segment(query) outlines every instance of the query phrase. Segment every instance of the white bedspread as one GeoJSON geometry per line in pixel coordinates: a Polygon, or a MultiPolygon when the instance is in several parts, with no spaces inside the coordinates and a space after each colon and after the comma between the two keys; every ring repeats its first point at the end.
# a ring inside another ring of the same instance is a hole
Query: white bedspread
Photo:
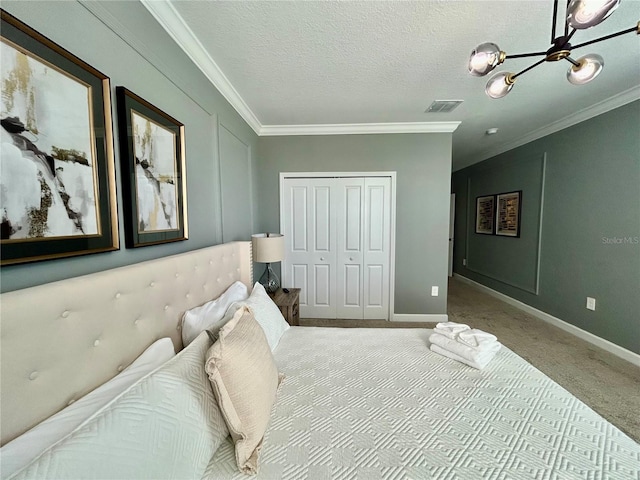
{"type": "MultiPolygon", "coordinates": [[[[640,479],[640,446],[560,386],[504,346],[485,370],[479,371],[431,352],[428,348],[429,329],[341,329],[294,327],[285,332],[275,353],[279,368],[287,376],[280,388],[260,457],[260,469],[256,479],[324,480],[389,479],[640,479]]],[[[203,477],[210,479],[248,479],[236,469],[232,445],[229,439],[217,451],[203,477]]]]}

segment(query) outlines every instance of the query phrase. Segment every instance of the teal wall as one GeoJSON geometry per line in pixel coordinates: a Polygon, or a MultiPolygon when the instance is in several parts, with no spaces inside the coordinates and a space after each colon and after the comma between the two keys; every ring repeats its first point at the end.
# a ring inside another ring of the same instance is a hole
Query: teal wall
{"type": "MultiPolygon", "coordinates": [[[[0,271],[1,289],[7,291],[107,269],[217,244],[228,239],[249,239],[253,230],[252,220],[239,222],[229,214],[227,224],[223,223],[223,204],[230,210],[236,204],[243,212],[252,211],[251,182],[257,136],[139,2],[122,1],[86,2],[32,2],[3,0],[1,7],[111,78],[114,138],[117,139],[114,86],[124,86],[185,124],[188,197],[189,239],[181,242],[133,249],[124,249],[122,201],[118,195],[118,213],[121,249],[117,251],[28,264],[2,267],[0,271]],[[249,178],[238,178],[237,171],[249,173],[249,178]],[[220,134],[227,142],[220,148],[220,134]],[[220,172],[229,172],[230,178],[223,178],[220,172]]],[[[117,190],[121,192],[119,153],[116,139],[115,152],[116,160],[117,190]]]]}
{"type": "Polygon", "coordinates": [[[456,193],[454,271],[629,350],[640,354],[640,100],[629,104],[454,173],[451,190],[456,193]],[[522,235],[519,239],[474,234],[475,199],[477,195],[497,193],[523,189],[522,235]],[[587,296],[596,298],[596,311],[585,309],[587,296]]]}
{"type": "Polygon", "coordinates": [[[275,231],[279,229],[279,172],[350,172],[397,171],[395,314],[445,314],[446,308],[451,160],[451,134],[386,134],[381,135],[286,136],[282,137],[260,137],[258,144],[258,156],[257,175],[260,179],[256,195],[260,231],[275,231]],[[430,297],[431,286],[439,286],[439,297],[430,297]]]}

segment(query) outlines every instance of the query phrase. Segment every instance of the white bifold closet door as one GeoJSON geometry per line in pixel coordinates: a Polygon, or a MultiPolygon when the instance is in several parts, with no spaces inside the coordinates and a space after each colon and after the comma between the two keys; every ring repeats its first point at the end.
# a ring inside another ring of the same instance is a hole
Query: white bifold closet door
{"type": "Polygon", "coordinates": [[[287,285],[301,288],[300,315],[307,318],[389,319],[391,196],[391,177],[346,177],[341,178],[285,178],[283,184],[283,232],[285,236],[285,259],[282,264],[283,282],[287,285]]]}

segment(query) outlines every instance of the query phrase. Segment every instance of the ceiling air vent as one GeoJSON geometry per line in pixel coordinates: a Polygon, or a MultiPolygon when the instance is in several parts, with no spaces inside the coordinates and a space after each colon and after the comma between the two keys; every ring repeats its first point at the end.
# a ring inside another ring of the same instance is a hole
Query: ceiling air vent
{"type": "Polygon", "coordinates": [[[436,100],[429,106],[425,113],[448,113],[452,111],[457,107],[464,101],[460,100],[436,100]]]}

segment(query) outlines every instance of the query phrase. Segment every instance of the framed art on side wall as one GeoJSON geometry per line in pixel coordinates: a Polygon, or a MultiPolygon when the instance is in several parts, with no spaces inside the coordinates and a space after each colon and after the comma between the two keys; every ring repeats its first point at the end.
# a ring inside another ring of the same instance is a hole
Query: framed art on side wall
{"type": "Polygon", "coordinates": [[[476,218],[475,233],[480,234],[486,234],[490,235],[494,233],[494,227],[495,195],[488,195],[484,196],[476,197],[476,218]]]}
{"type": "Polygon", "coordinates": [[[512,237],[520,237],[520,231],[521,201],[522,191],[515,191],[513,192],[497,194],[496,223],[496,235],[512,237]]]}
{"type": "Polygon", "coordinates": [[[0,101],[0,162],[1,264],[5,265],[115,250],[119,249],[109,78],[3,10],[1,16],[0,68],[2,93],[0,101]]]}
{"type": "Polygon", "coordinates": [[[127,247],[137,247],[184,240],[188,239],[184,130],[184,125],[140,97],[120,85],[116,90],[121,164],[122,170],[126,242],[127,247]]]}

